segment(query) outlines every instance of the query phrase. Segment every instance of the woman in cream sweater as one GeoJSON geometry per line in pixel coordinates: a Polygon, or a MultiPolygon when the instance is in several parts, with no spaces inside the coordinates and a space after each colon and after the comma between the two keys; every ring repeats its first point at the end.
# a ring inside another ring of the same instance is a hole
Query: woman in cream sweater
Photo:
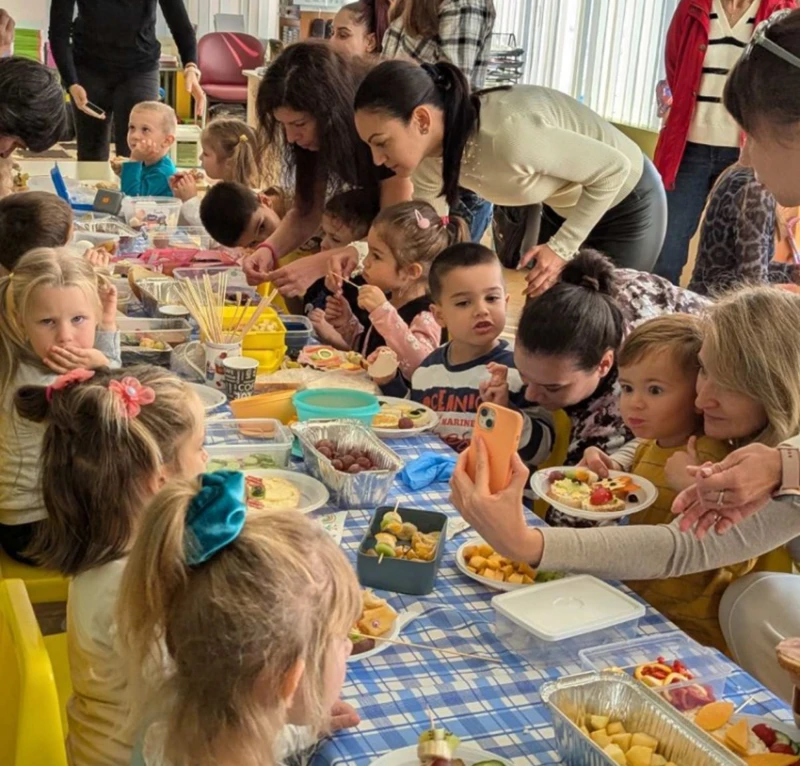
{"type": "Polygon", "coordinates": [[[414,197],[430,201],[444,214],[456,203],[459,185],[471,190],[493,203],[510,206],[544,205],[538,244],[523,257],[523,266],[536,261],[529,277],[529,295],[538,295],[554,283],[563,267],[583,244],[607,253],[617,265],[650,271],[660,250],[666,228],[666,205],[664,191],[657,171],[632,140],[583,104],[562,93],[542,87],[525,85],[483,91],[471,95],[464,75],[447,61],[420,67],[404,60],[382,62],[365,77],[355,97],[356,127],[361,138],[370,146],[374,163],[414,182],[414,197]]]}

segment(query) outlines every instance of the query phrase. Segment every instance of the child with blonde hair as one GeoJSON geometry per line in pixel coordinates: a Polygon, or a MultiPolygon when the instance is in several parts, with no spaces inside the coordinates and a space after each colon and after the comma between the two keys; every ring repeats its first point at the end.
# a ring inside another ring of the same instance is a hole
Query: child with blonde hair
{"type": "Polygon", "coordinates": [[[136,708],[155,721],[143,735],[142,762],[149,766],[209,766],[226,763],[248,766],[274,765],[286,754],[286,724],[307,726],[307,745],[331,728],[329,714],[339,696],[352,646],[348,633],[361,611],[361,598],[355,574],[343,553],[319,524],[293,511],[254,512],[245,508],[243,474],[222,470],[193,481],[176,481],[164,488],[147,509],[121,585],[118,620],[120,640],[133,673],[136,708]],[[153,684],[148,668],[170,667],[162,682],[153,684]]]}
{"type": "MultiPolygon", "coordinates": [[[[597,448],[588,448],[583,463],[595,464],[599,460],[609,469],[628,471],[651,480],[658,490],[657,501],[647,509],[630,517],[630,523],[636,525],[668,524],[673,521],[672,504],[678,492],[695,482],[687,473],[687,466],[721,461],[732,449],[725,442],[703,435],[702,416],[695,406],[700,350],[703,343],[703,323],[696,317],[685,314],[672,314],[648,320],[632,331],[618,354],[621,416],[637,439],[632,457],[625,449],[609,458],[597,448]]],[[[719,601],[725,588],[733,578],[749,571],[755,562],[751,560],[740,565],[675,578],[627,583],[641,596],[701,643],[726,650],[718,618],[719,601]]]]}
{"type": "Polygon", "coordinates": [[[381,210],[370,228],[367,239],[368,251],[363,264],[363,278],[367,284],[358,290],[358,306],[367,313],[369,320],[365,327],[356,317],[342,294],[343,284],[338,276],[329,274],[328,287],[338,294],[329,299],[325,311],[317,310],[309,316],[320,339],[339,348],[357,350],[367,359],[386,346],[396,355],[401,374],[407,381],[426,357],[441,344],[441,328],[431,310],[432,301],[428,293],[428,276],[433,260],[448,247],[468,238],[465,224],[458,218],[441,217],[429,203],[411,200],[381,210]]]}
{"type": "Polygon", "coordinates": [[[174,196],[169,183],[176,169],[169,152],[176,139],[178,121],[174,110],[166,104],[154,101],[145,101],[136,105],[130,112],[127,141],[130,149],[130,160],[121,164],[119,171],[121,182],[121,191],[128,196],[174,196]]]}
{"type": "Polygon", "coordinates": [[[67,705],[69,732],[66,743],[70,763],[76,766],[118,766],[129,763],[133,743],[125,735],[129,706],[125,677],[116,642],[114,619],[119,585],[129,549],[133,543],[142,511],[166,480],[176,477],[193,478],[204,470],[207,457],[204,448],[204,409],[189,385],[160,367],[140,366],[117,371],[77,369],[48,384],[20,388],[15,403],[20,422],[35,424],[45,433],[41,447],[42,491],[47,512],[30,553],[38,563],[72,577],[67,608],[67,635],[73,694],[67,705]]]}
{"type": "MultiPolygon", "coordinates": [[[[260,188],[262,177],[256,134],[246,122],[235,118],[221,117],[208,122],[201,136],[201,165],[207,179],[238,183],[250,189],[260,188]]],[[[184,203],[181,210],[182,224],[194,226],[202,226],[196,176],[193,172],[177,172],[169,181],[173,195],[184,203]]]]}
{"type": "Polygon", "coordinates": [[[17,262],[9,276],[0,278],[0,546],[13,558],[27,562],[24,552],[47,513],[42,496],[40,455],[45,428],[21,418],[12,406],[15,394],[21,387],[31,384],[52,385],[58,375],[80,368],[97,368],[120,363],[119,335],[116,326],[116,290],[104,278],[96,275],[89,261],[65,249],[40,248],[27,253],[17,262]]]}

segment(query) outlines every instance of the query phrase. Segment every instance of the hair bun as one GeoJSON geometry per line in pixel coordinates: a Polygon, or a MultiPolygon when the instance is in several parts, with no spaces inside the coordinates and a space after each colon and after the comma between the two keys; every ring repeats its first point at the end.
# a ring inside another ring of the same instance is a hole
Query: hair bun
{"type": "Polygon", "coordinates": [[[614,275],[615,267],[609,258],[597,251],[589,249],[583,249],[562,269],[561,282],[575,285],[588,291],[606,295],[613,296],[616,292],[614,275]]]}
{"type": "Polygon", "coordinates": [[[442,71],[438,64],[431,64],[426,62],[421,65],[431,78],[436,87],[442,90],[448,90],[452,85],[451,81],[442,71]]]}

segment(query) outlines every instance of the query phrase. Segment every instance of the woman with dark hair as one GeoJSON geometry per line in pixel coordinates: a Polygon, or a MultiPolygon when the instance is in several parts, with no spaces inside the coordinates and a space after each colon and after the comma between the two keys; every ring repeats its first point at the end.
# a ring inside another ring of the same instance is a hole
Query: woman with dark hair
{"type": "Polygon", "coordinates": [[[161,46],[156,36],[157,7],[161,8],[182,60],[186,89],[194,96],[198,113],[202,112],[205,97],[199,83],[201,74],[197,64],[197,48],[196,37],[183,0],[52,0],[48,35],[52,51],[64,86],[71,96],[76,124],[79,160],[104,161],[109,157],[110,116],[114,117],[115,150],[118,156],[129,156],[127,137],[129,116],[134,105],[143,101],[157,101],[159,92],[159,65],[161,46]],[[106,116],[100,115],[92,109],[91,102],[103,110],[106,116]]]}
{"type": "Polygon", "coordinates": [[[545,203],[539,243],[522,258],[523,265],[535,262],[528,278],[528,294],[534,297],[553,285],[568,262],[583,245],[607,252],[618,265],[649,271],[659,253],[666,225],[666,203],[658,172],[633,141],[583,104],[562,93],[542,87],[522,85],[470,94],[468,82],[458,68],[446,62],[420,67],[402,60],[384,62],[370,72],[361,84],[355,100],[357,132],[371,148],[374,162],[414,182],[414,197],[433,202],[444,215],[457,202],[459,186],[468,188],[496,205],[523,206],[545,203]]]}
{"type": "Polygon", "coordinates": [[[359,0],[343,6],[336,14],[333,21],[333,34],[329,42],[332,47],[340,53],[352,56],[368,56],[382,53],[382,41],[388,25],[389,0],[359,0]]]}
{"type": "MultiPolygon", "coordinates": [[[[361,141],[355,128],[353,106],[356,91],[369,65],[360,58],[344,56],[322,41],[309,41],[290,46],[271,63],[260,85],[256,106],[262,137],[266,145],[282,145],[285,164],[295,175],[294,204],[272,235],[242,263],[250,283],[272,282],[286,296],[301,295],[317,280],[325,276],[330,253],[307,256],[277,270],[278,260],[299,247],[319,230],[326,197],[346,187],[361,187],[373,193],[382,206],[410,199],[410,182],[399,178],[388,168],[377,168],[372,163],[369,150],[361,141]]],[[[353,247],[344,249],[357,259],[357,252],[353,247]]]]}

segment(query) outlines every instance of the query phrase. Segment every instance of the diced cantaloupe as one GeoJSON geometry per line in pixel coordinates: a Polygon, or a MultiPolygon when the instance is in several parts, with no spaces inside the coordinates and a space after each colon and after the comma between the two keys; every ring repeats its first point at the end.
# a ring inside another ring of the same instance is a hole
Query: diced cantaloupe
{"type": "Polygon", "coordinates": [[[732,702],[717,701],[706,705],[699,710],[695,718],[695,723],[702,729],[708,732],[713,732],[723,727],[730,719],[734,710],[734,706],[732,702]]]}

